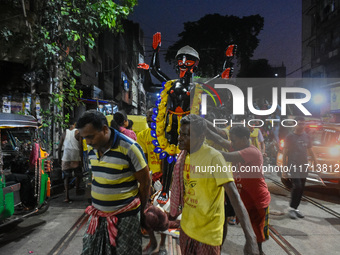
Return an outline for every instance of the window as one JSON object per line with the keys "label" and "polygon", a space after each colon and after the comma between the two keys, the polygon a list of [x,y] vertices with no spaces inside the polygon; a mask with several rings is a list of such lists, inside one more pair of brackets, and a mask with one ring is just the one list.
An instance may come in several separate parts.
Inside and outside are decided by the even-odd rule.
{"label": "window", "polygon": [[8,151],[9,150],[14,150],[14,148],[12,140],[11,140],[9,135],[7,131],[3,130],[1,133],[1,146],[2,150]]}

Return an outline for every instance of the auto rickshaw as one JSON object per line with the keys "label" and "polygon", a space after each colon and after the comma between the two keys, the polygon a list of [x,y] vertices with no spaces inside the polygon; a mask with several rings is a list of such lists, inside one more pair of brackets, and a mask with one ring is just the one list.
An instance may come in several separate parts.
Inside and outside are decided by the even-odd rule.
{"label": "auto rickshaw", "polygon": [[50,180],[49,175],[52,169],[52,162],[48,158],[49,154],[41,147],[41,142],[39,138],[39,132],[40,123],[32,116],[7,113],[0,113],[0,213],[0,228],[12,223],[17,222],[33,214],[45,212],[49,208],[50,187]]}

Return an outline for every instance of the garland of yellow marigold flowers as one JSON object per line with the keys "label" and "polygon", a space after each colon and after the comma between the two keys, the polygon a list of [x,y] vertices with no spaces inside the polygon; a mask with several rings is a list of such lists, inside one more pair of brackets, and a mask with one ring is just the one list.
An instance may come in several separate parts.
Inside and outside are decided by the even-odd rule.
{"label": "garland of yellow marigold flowers", "polygon": [[[160,154],[160,159],[168,158],[166,160],[170,163],[175,160],[176,160],[175,155],[179,153],[179,149],[177,145],[169,143],[168,139],[166,138],[165,133],[170,131],[172,127],[172,116],[169,116],[169,123],[167,127],[165,127],[166,123],[167,109],[169,91],[176,80],[172,80],[162,84],[164,89],[160,92],[160,99],[156,103],[156,108],[152,109],[154,114],[152,117],[153,123],[151,123],[151,137],[155,138],[152,142],[156,148],[155,147],[154,152]],[[199,114],[200,107],[201,101],[201,95],[203,91],[201,85],[195,84],[194,92],[195,92],[190,111],[191,114]],[[176,114],[178,121],[178,133],[179,131],[180,125],[179,123],[182,117],[190,113],[188,112],[178,114],[173,112],[168,114]]]}

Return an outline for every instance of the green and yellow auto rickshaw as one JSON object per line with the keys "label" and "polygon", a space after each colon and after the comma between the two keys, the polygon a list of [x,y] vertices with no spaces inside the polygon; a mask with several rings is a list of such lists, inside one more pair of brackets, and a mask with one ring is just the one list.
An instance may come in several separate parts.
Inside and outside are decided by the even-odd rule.
{"label": "green and yellow auto rickshaw", "polygon": [[48,154],[41,146],[41,142],[39,138],[39,123],[33,116],[5,113],[0,113],[0,213],[0,228],[34,214],[45,211],[49,208],[50,186],[50,180],[49,175],[52,168],[52,163],[48,158]]}

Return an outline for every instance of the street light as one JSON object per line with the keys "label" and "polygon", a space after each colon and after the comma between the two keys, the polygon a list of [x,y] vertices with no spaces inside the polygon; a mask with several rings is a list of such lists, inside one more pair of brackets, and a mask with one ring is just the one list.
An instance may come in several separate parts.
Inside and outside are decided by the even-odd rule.
{"label": "street light", "polygon": [[313,101],[315,105],[320,105],[324,103],[325,101],[325,96],[323,94],[319,93],[317,95],[316,93],[313,97]]}

